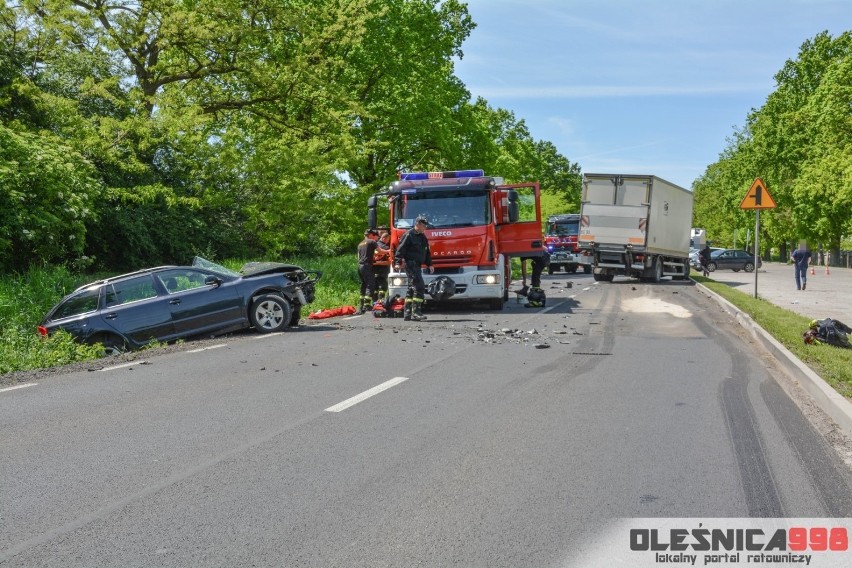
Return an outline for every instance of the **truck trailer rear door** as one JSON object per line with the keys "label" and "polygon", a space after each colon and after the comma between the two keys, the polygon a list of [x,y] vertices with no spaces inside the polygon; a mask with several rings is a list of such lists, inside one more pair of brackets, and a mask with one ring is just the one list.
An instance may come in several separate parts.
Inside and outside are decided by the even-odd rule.
{"label": "truck trailer rear door", "polygon": [[594,242],[599,244],[645,246],[649,208],[650,176],[616,176],[587,174],[584,179],[579,242],[584,243]]}
{"label": "truck trailer rear door", "polygon": [[[495,208],[496,216],[496,227],[499,252],[508,256],[518,256],[533,255],[544,252],[544,243],[541,216],[539,183],[523,183],[519,184],[498,186],[496,196],[498,201]],[[517,218],[510,212],[514,209],[517,214]]]}

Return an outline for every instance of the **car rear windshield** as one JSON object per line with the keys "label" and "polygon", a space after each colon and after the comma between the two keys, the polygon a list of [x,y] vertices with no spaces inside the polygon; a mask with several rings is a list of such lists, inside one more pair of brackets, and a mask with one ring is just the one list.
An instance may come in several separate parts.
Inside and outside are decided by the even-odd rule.
{"label": "car rear windshield", "polygon": [[55,320],[84,314],[95,311],[98,306],[98,302],[100,287],[97,286],[83,290],[74,296],[67,299],[59,305],[50,318]]}

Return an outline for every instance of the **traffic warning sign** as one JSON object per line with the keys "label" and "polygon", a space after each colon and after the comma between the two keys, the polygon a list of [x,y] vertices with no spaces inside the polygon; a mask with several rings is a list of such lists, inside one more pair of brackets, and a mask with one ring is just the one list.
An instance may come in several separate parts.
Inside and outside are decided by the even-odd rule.
{"label": "traffic warning sign", "polygon": [[771,209],[776,207],[776,203],[768,191],[763,181],[758,177],[754,181],[740,205],[741,209],[757,210],[766,209]]}

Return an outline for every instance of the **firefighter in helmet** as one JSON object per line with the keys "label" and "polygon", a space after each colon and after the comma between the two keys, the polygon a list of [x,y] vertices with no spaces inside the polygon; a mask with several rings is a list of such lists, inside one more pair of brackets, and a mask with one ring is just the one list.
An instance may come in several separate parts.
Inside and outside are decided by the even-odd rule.
{"label": "firefighter in helmet", "polygon": [[376,288],[374,273],[374,261],[375,253],[378,247],[377,239],[379,233],[374,229],[367,229],[364,234],[364,238],[359,244],[357,248],[358,260],[358,270],[360,281],[360,292],[359,309],[357,313],[364,313],[365,309],[371,309],[373,302],[373,293]]}
{"label": "firefighter in helmet", "polygon": [[408,288],[405,300],[404,319],[418,321],[427,319],[422,312],[425,294],[425,283],[422,276],[422,265],[426,265],[431,273],[434,272],[428,240],[424,232],[429,222],[425,216],[421,215],[416,218],[414,226],[404,234],[395,253],[395,258],[399,259],[401,267],[405,270],[407,276]]}

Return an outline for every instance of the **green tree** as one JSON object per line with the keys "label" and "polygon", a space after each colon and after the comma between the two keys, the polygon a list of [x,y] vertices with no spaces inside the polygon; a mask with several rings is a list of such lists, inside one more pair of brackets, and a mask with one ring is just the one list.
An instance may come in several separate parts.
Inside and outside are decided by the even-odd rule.
{"label": "green tree", "polygon": [[852,117],[850,62],[852,58],[852,33],[846,32],[835,38],[824,32],[802,44],[797,58],[788,61],[775,76],[777,87],[762,107],[749,112],[746,128],[737,133],[719,159],[694,184],[696,195],[696,222],[726,235],[724,225],[742,217],[733,208],[755,177],[762,177],[779,207],[761,216],[763,237],[768,246],[777,245],[785,258],[787,244],[800,238],[826,243],[837,251],[843,236],[850,231],[850,140]]}
{"label": "green tree", "polygon": [[93,204],[101,190],[94,167],[78,153],[49,132],[18,132],[0,124],[0,269],[20,271],[26,269],[30,263],[38,261],[60,263],[83,256],[88,223],[93,221]]}

